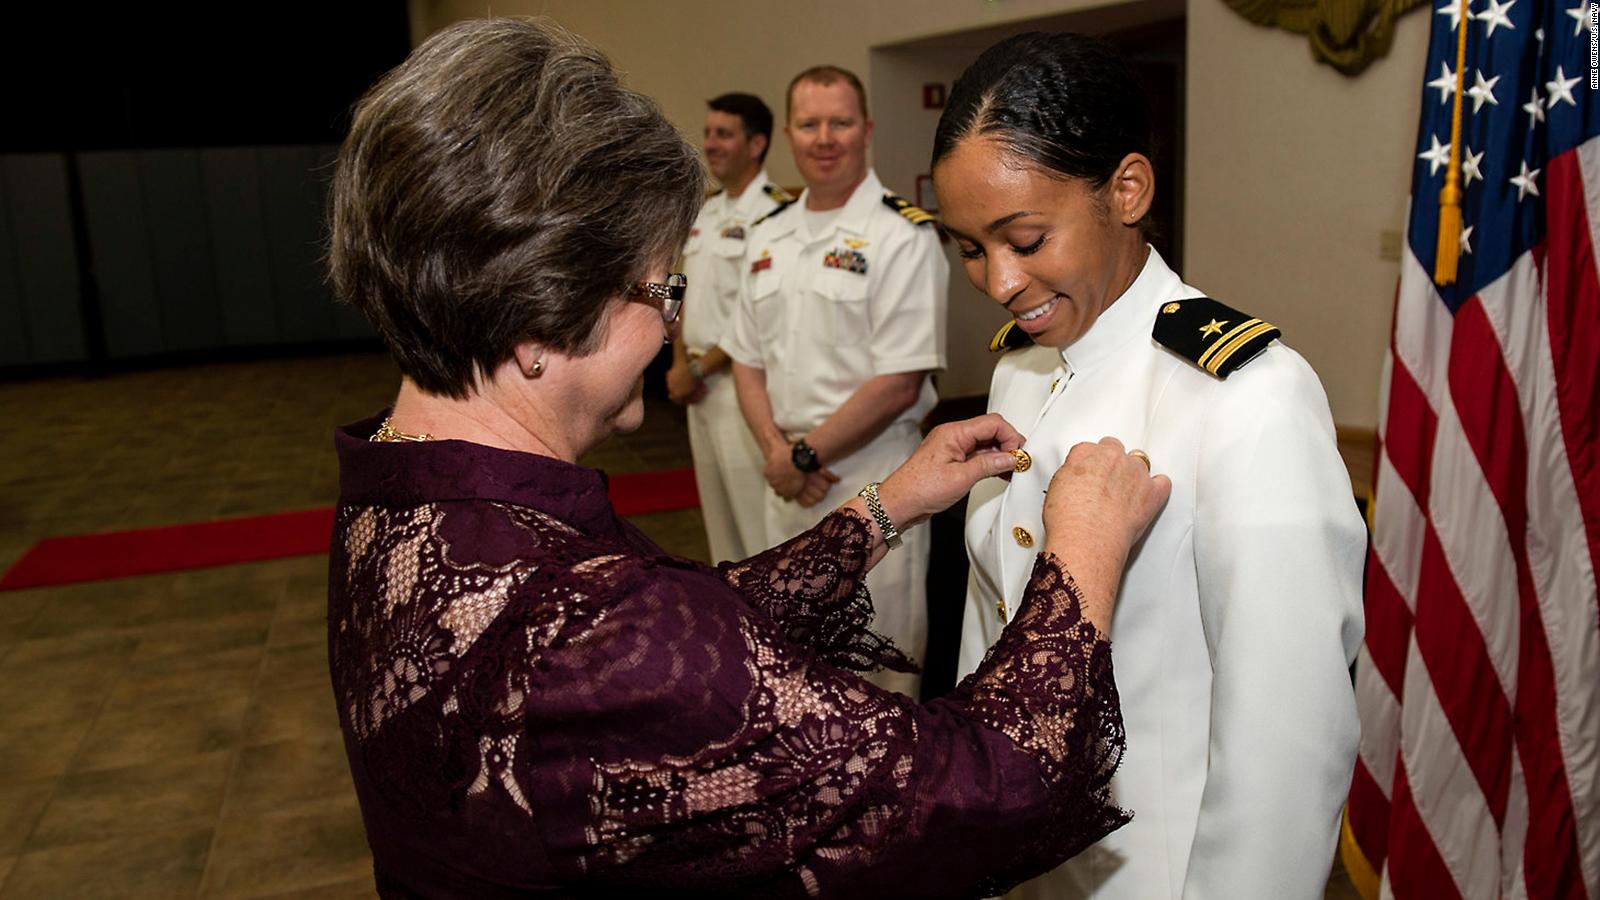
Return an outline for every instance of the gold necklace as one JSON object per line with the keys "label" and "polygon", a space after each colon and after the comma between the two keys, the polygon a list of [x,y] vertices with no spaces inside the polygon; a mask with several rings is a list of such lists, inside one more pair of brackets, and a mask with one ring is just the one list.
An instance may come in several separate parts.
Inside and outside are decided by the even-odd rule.
{"label": "gold necklace", "polygon": [[374,442],[425,442],[435,440],[430,433],[414,434],[402,432],[394,428],[391,423],[391,418],[386,417],[369,441]]}

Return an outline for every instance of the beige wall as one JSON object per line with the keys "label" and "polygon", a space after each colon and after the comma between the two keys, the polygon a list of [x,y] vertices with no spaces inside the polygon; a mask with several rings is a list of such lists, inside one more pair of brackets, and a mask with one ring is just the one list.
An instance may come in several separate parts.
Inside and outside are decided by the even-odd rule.
{"label": "beige wall", "polygon": [[1426,7],[1400,21],[1392,53],[1353,80],[1312,62],[1304,39],[1249,24],[1216,0],[1190,0],[1188,32],[1186,279],[1216,298],[1282,326],[1286,341],[1304,354],[1323,379],[1337,423],[1367,428],[1376,423],[1379,381],[1400,264],[1379,258],[1380,231],[1402,229],[1406,212],[1430,14]]}
{"label": "beige wall", "polygon": [[[1057,14],[1064,10],[1094,6],[1098,0],[807,0],[798,3],[773,0],[493,0],[415,0],[428,20],[425,32],[462,18],[483,16],[490,7],[496,15],[546,15],[599,45],[626,74],[630,84],[655,96],[671,119],[690,136],[701,134],[706,99],[729,90],[744,90],[763,96],[781,119],[785,88],[792,75],[816,63],[835,63],[868,78],[870,47]],[[771,175],[781,183],[793,185],[799,180],[785,141],[778,137],[769,158]]]}
{"label": "beige wall", "polygon": [[[1219,299],[1279,323],[1324,379],[1337,423],[1369,428],[1376,419],[1376,392],[1398,265],[1379,258],[1380,231],[1400,229],[1406,201],[1428,15],[1418,12],[1401,22],[1393,54],[1353,81],[1311,61],[1304,38],[1249,25],[1215,0],[1188,0],[1188,119],[1185,278]],[[1092,0],[816,0],[803,3],[703,0],[497,0],[495,14],[547,15],[602,46],[634,85],[651,93],[685,134],[698,136],[706,98],[733,88],[759,93],[782,115],[783,90],[793,73],[818,62],[839,63],[866,78],[880,128],[877,164],[888,186],[911,196],[935,117],[915,107],[919,96],[904,96],[926,76],[949,70],[967,49],[955,34],[1094,9]],[[977,349],[1000,316],[975,295],[953,264],[949,371],[941,380],[941,394],[955,396],[986,391],[992,358]],[[420,34],[488,9],[482,1],[412,0]],[[780,183],[798,183],[786,142],[778,136],[768,168]],[[888,47],[938,37],[921,47]]]}

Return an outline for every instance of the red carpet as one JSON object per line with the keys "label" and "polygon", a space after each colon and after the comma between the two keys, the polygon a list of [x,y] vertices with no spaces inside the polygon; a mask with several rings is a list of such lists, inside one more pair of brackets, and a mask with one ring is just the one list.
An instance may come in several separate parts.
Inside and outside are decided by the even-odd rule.
{"label": "red carpet", "polygon": [[[0,591],[236,564],[327,552],[334,510],[323,508],[300,511],[126,531],[47,538],[32,546],[0,579]],[[619,514],[629,516],[694,508],[699,504],[692,468],[610,476],[610,497]]]}

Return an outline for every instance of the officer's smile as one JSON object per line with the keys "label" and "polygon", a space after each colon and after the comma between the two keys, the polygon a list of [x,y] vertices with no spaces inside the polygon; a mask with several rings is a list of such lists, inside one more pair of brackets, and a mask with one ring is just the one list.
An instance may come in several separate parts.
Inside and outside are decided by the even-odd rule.
{"label": "officer's smile", "polygon": [[1064,298],[1062,294],[1057,293],[1044,303],[1023,312],[1013,312],[1014,317],[1022,329],[1030,333],[1037,333],[1048,328],[1053,318],[1052,314]]}

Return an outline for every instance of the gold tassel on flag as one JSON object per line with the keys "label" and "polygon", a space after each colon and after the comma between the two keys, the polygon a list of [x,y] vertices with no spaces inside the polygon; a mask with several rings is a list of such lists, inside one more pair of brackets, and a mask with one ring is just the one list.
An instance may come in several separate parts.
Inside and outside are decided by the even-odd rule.
{"label": "gold tassel on flag", "polygon": [[1462,228],[1461,147],[1461,130],[1463,110],[1464,62],[1467,30],[1471,17],[1468,0],[1460,0],[1455,79],[1455,88],[1449,160],[1447,167],[1445,182],[1440,194],[1440,210],[1434,280],[1440,286],[1452,284],[1456,281]]}

